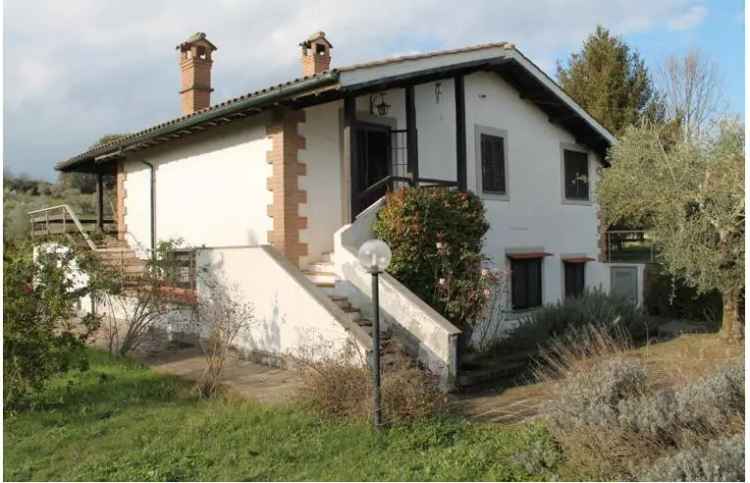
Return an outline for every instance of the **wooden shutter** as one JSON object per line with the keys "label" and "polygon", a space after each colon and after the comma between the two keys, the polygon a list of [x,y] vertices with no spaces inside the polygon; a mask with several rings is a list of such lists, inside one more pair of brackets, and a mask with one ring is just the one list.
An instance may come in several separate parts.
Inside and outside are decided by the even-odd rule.
{"label": "wooden shutter", "polygon": [[499,193],[504,194],[506,190],[504,150],[504,138],[485,134],[481,134],[480,138],[481,146],[482,174],[482,191],[490,193]]}

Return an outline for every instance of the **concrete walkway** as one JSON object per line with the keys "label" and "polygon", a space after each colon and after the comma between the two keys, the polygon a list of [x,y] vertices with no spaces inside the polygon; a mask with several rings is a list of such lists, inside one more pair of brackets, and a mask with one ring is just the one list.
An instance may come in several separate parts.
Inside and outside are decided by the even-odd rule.
{"label": "concrete walkway", "polygon": [[[261,365],[247,360],[243,360],[232,354],[226,362],[222,379],[222,384],[235,394],[248,399],[253,399],[261,403],[278,405],[291,402],[301,386],[300,376],[294,371]],[[135,357],[157,372],[173,375],[190,380],[199,380],[206,366],[200,347],[184,347],[182,348],[171,348],[156,352],[139,352]]]}
{"label": "concrete walkway", "polygon": [[[239,358],[236,353],[231,352],[225,366],[221,384],[240,397],[256,400],[261,403],[279,405],[291,402],[302,385],[300,377],[296,371],[270,367]],[[152,330],[137,349],[130,355],[159,373],[176,376],[191,381],[197,381],[201,377],[206,365],[202,351],[199,346],[170,341],[165,332]],[[107,350],[106,328],[101,328],[91,343],[100,349]],[[124,327],[119,331],[124,334]]]}

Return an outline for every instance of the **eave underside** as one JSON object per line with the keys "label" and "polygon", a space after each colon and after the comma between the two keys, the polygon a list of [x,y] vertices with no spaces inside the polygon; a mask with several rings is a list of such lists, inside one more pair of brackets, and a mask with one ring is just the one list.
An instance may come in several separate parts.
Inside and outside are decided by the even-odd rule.
{"label": "eave underside", "polygon": [[178,126],[172,130],[162,130],[152,136],[146,136],[131,143],[87,157],[80,157],[67,165],[57,166],[60,171],[97,172],[111,172],[111,162],[125,158],[128,153],[141,151],[159,145],[171,142],[199,132],[203,132],[274,109],[283,108],[299,109],[342,99],[395,88],[401,88],[481,71],[495,72],[518,92],[520,97],[532,103],[548,116],[549,121],[572,133],[577,143],[588,147],[598,154],[601,161],[606,165],[606,153],[610,142],[572,107],[513,58],[498,58],[474,61],[435,68],[343,86],[339,82],[327,84],[286,97],[273,98],[244,109],[238,109],[225,115],[210,117],[185,127]]}

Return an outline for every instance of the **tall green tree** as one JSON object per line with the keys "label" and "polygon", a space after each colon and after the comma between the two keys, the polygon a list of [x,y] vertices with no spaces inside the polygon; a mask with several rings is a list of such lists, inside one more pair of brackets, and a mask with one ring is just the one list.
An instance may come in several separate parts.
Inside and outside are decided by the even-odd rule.
{"label": "tall green tree", "polygon": [[607,223],[612,224],[626,220],[649,227],[658,243],[658,256],[666,270],[702,292],[717,290],[722,294],[723,304],[722,333],[729,337],[738,338],[744,336],[744,327],[738,321],[738,306],[744,285],[744,232],[745,210],[744,169],[744,127],[739,121],[724,121],[714,135],[705,138],[681,137],[675,140],[670,132],[665,138],[663,126],[646,125],[627,128],[620,140],[610,151],[611,167],[604,170],[598,188],[598,197]]}
{"label": "tall green tree", "polygon": [[557,77],[562,88],[576,101],[616,136],[621,135],[627,126],[634,124],[644,118],[655,121],[663,120],[665,110],[659,94],[654,87],[651,77],[645,64],[638,53],[602,26],[597,26],[596,31],[586,39],[580,52],[572,53],[565,63],[557,63]]}

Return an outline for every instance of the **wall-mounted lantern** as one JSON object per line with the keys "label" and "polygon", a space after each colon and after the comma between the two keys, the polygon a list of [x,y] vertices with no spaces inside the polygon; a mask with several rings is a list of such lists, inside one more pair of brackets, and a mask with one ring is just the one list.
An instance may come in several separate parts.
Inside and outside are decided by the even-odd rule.
{"label": "wall-mounted lantern", "polygon": [[370,95],[370,114],[376,114],[382,117],[388,114],[391,105],[385,101],[385,93],[378,93],[380,94]]}

